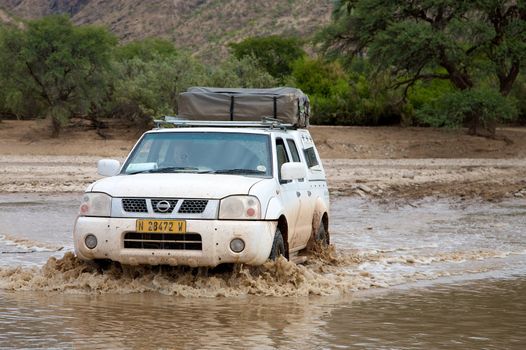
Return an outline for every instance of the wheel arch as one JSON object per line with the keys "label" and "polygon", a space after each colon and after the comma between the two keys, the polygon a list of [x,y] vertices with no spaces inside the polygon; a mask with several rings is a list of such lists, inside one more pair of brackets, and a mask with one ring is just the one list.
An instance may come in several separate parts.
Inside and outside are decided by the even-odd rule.
{"label": "wheel arch", "polygon": [[321,224],[323,224],[325,231],[327,235],[327,243],[330,243],[329,224],[329,220],[328,209],[323,201],[319,197],[316,202],[315,207],[313,214],[311,230],[311,234],[309,238],[308,246],[314,242],[316,237],[317,232]]}
{"label": "wheel arch", "polygon": [[265,219],[268,220],[279,220],[279,218],[284,215],[282,214],[285,212],[284,207],[282,202],[279,198],[275,197],[273,197],[269,200],[265,213]]}

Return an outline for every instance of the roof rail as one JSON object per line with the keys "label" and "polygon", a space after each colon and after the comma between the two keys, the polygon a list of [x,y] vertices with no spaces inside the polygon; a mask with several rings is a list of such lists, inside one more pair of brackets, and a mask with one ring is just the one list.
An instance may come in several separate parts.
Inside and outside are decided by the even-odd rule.
{"label": "roof rail", "polygon": [[287,124],[277,119],[269,117],[264,117],[259,121],[219,121],[191,120],[185,119],[175,116],[164,116],[160,119],[154,120],[155,128],[157,129],[165,127],[176,127],[180,128],[187,127],[246,127],[259,128],[280,129],[284,130],[291,129],[297,129],[297,127],[291,124]]}

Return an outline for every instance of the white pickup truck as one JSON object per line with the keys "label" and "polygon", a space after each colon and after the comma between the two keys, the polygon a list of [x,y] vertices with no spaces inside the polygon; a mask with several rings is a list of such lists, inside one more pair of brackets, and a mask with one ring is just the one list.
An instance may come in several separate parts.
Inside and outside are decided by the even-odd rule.
{"label": "white pickup truck", "polygon": [[143,134],[121,167],[117,160],[103,159],[98,162],[98,174],[107,177],[90,184],[83,196],[73,233],[75,252],[82,260],[111,260],[126,264],[213,266],[225,263],[261,264],[280,255],[292,259],[314,242],[329,243],[329,194],[324,170],[310,133],[305,129],[297,129],[278,122],[181,122],[170,123],[176,127],[154,129]]}

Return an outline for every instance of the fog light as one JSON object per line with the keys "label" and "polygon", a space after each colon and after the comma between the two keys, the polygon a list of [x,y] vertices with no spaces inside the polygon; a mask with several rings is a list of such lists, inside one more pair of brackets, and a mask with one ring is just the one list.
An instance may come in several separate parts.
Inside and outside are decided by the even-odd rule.
{"label": "fog light", "polygon": [[239,253],[244,250],[245,246],[245,242],[242,239],[236,238],[230,242],[230,248],[233,252],[238,253]]}
{"label": "fog light", "polygon": [[92,234],[88,234],[85,238],[85,245],[90,249],[94,249],[97,245],[97,237]]}

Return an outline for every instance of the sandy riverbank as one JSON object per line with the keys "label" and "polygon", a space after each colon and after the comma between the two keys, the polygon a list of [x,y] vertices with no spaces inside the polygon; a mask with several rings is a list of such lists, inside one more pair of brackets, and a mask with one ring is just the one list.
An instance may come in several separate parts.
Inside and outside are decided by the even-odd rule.
{"label": "sandy riverbank", "polygon": [[[510,128],[499,131],[514,142],[510,146],[506,142],[468,136],[459,131],[413,128],[311,127],[311,132],[316,141],[326,169],[331,190],[334,195],[353,195],[379,198],[394,197],[413,199],[429,196],[478,197],[488,200],[496,200],[506,197],[526,197],[526,128]],[[53,193],[62,192],[81,192],[91,182],[98,178],[96,171],[96,161],[102,157],[110,157],[122,160],[131,148],[138,136],[136,130],[121,128],[106,131],[107,139],[100,137],[94,130],[78,128],[67,128],[60,139],[52,139],[44,135],[44,121],[3,121],[0,125],[0,193],[27,192]]]}

